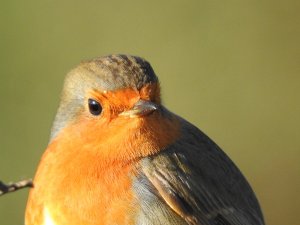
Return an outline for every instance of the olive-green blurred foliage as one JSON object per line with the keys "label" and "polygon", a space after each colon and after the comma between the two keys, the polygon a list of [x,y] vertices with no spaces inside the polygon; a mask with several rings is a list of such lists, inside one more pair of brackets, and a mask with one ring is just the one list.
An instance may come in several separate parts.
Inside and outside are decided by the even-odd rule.
{"label": "olive-green blurred foliage", "polygon": [[[254,188],[260,200],[268,225],[299,224],[300,202],[299,192],[300,188],[300,71],[299,67],[300,39],[300,5],[298,0],[277,1],[271,0],[233,1],[200,0],[188,1],[135,1],[31,0],[23,1],[11,0],[1,2],[0,9],[0,104],[1,125],[0,130],[0,179],[7,182],[33,176],[38,162],[47,144],[50,128],[59,100],[59,96],[64,76],[70,69],[82,60],[111,53],[128,53],[142,56],[149,60],[160,78],[164,103],[168,108],[197,125],[223,148],[242,170]],[[22,224],[28,189],[0,197],[0,225],[11,225]]]}

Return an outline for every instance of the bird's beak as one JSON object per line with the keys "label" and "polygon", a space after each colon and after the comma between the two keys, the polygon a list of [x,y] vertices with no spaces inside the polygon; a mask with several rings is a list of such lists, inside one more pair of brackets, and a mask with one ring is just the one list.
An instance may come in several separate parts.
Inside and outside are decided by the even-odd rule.
{"label": "bird's beak", "polygon": [[121,116],[130,117],[130,118],[146,116],[146,115],[150,114],[158,109],[158,105],[150,101],[143,100],[139,100],[132,108],[132,109],[125,111],[119,114]]}

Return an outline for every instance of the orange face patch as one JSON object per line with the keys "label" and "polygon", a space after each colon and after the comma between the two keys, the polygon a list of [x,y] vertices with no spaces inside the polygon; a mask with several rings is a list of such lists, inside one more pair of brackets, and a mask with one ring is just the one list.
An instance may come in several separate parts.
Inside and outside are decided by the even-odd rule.
{"label": "orange face patch", "polygon": [[109,163],[119,161],[128,161],[154,154],[174,142],[179,135],[180,129],[178,119],[169,115],[168,117],[162,116],[159,110],[148,116],[137,118],[129,118],[118,116],[122,112],[131,109],[140,99],[154,102],[160,104],[159,88],[158,83],[145,85],[141,90],[127,89],[123,89],[116,91],[109,91],[101,93],[94,91],[89,94],[88,98],[93,98],[101,104],[103,108],[103,112],[97,116],[91,115],[87,107],[85,113],[80,114],[74,123],[63,129],[56,139],[59,139],[60,144],[73,145],[65,148],[79,148],[83,149],[88,146],[87,150],[80,151],[92,151],[99,156],[101,155],[102,165],[106,165],[105,162]]}
{"label": "orange face patch", "polygon": [[160,91],[158,82],[152,84],[148,84],[141,88],[141,90],[131,89],[133,88],[122,89],[115,91],[105,91],[101,92],[95,91],[91,91],[86,98],[93,98],[101,104],[103,108],[103,116],[108,119],[116,117],[120,113],[127,110],[131,109],[137,101],[141,99],[144,100],[151,101],[157,104],[160,104]]}

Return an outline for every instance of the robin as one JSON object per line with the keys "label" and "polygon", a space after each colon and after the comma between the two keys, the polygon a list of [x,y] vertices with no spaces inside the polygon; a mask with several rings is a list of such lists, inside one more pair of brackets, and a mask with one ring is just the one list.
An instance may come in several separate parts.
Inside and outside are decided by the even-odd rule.
{"label": "robin", "polygon": [[240,171],[223,151],[208,137],[192,124],[169,111],[161,103],[159,82],[150,64],[142,58],[128,55],[110,55],[83,62],[69,73],[65,80],[60,105],[54,123],[49,144],[40,162],[34,181],[34,188],[30,191],[25,220],[26,225],[194,225],[264,225],[263,216],[258,202],[250,186]]}

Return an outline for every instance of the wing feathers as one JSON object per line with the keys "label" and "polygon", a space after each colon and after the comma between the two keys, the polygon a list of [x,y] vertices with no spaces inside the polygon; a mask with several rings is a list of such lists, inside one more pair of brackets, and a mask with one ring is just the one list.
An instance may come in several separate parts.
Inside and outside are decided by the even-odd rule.
{"label": "wing feathers", "polygon": [[164,151],[156,155],[143,159],[142,168],[143,172],[149,181],[155,188],[158,196],[164,200],[165,204],[175,212],[189,224],[194,225],[198,224],[203,225],[264,225],[261,211],[255,196],[251,188],[243,176],[234,164],[222,151],[219,147],[200,131],[191,125],[185,124],[184,136],[174,144]]}

